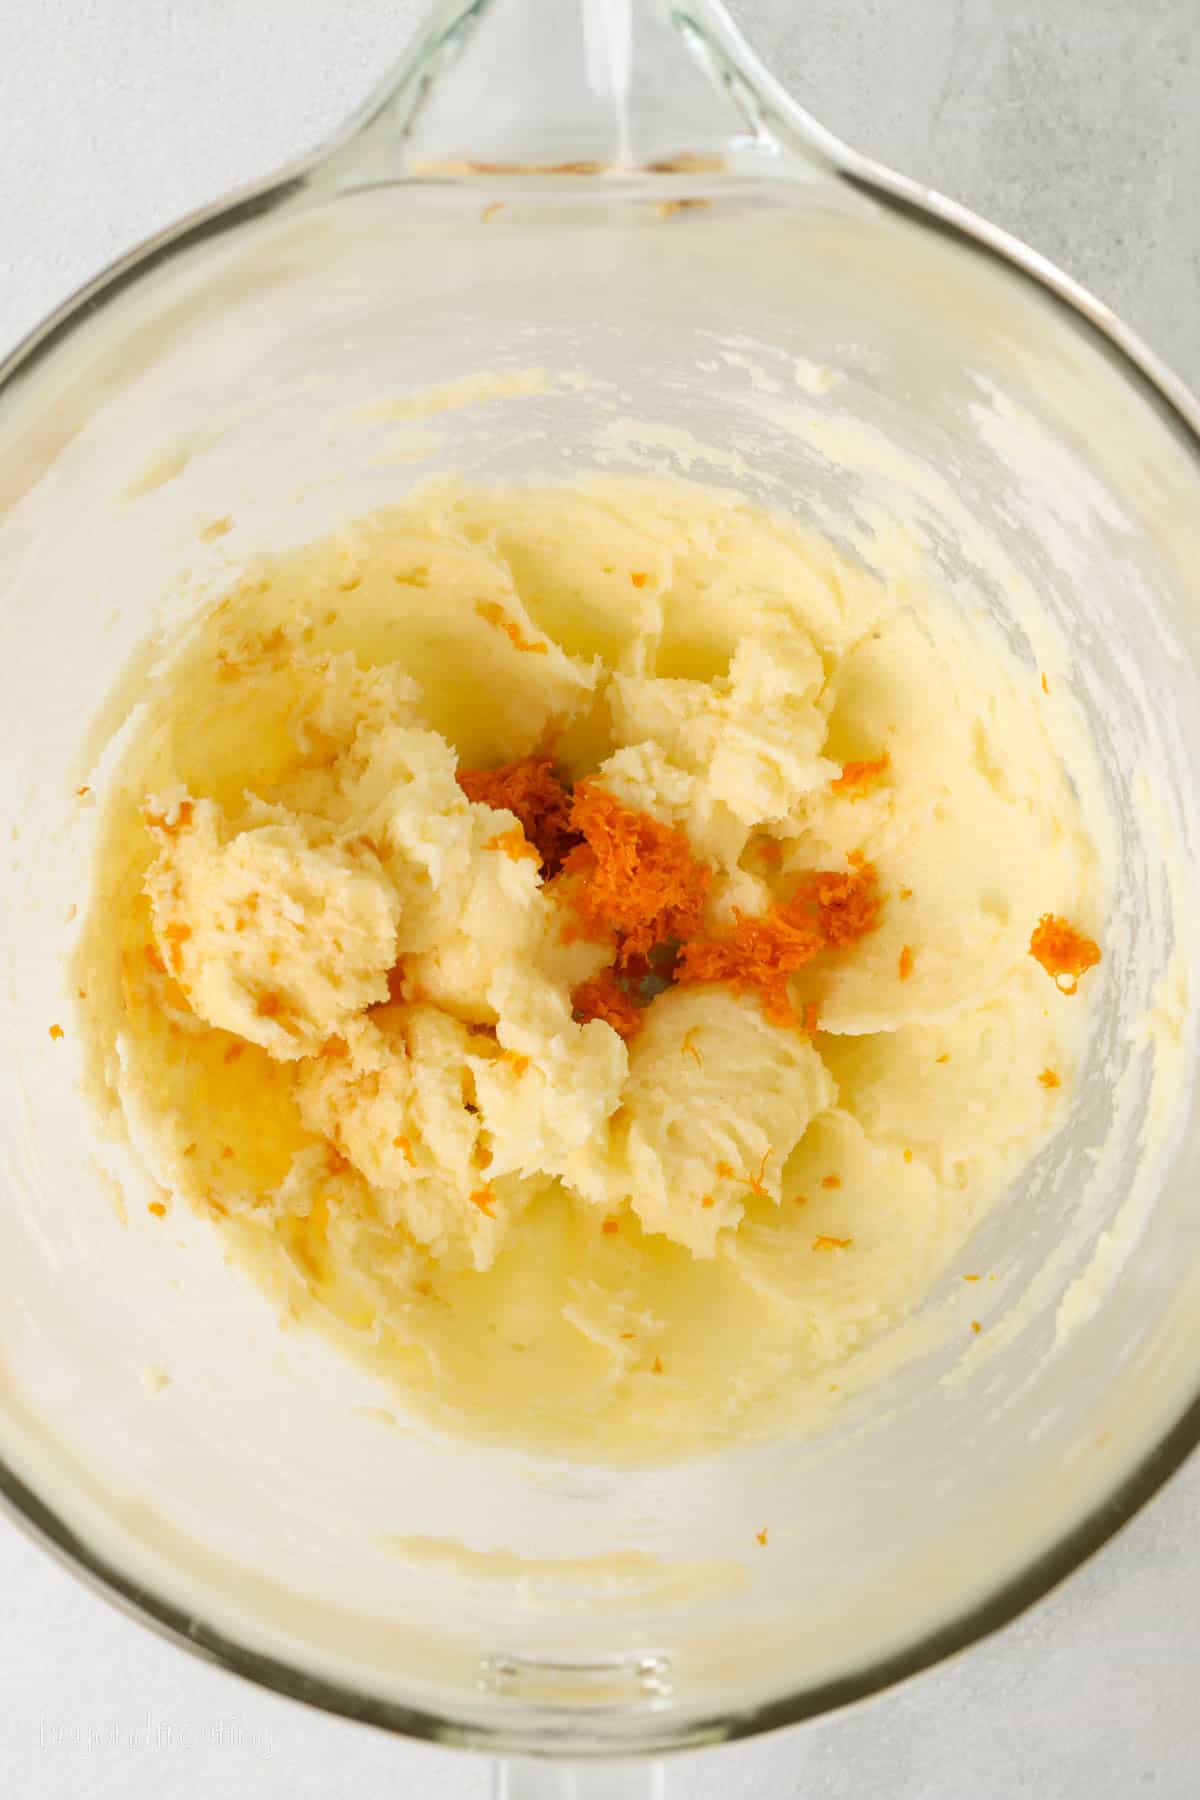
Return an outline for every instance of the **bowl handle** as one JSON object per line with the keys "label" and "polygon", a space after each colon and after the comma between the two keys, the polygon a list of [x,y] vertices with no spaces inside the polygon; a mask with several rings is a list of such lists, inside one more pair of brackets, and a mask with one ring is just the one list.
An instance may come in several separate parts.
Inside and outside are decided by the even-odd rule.
{"label": "bowl handle", "polygon": [[500,175],[738,174],[831,177],[858,159],[790,98],[750,49],[719,0],[536,0],[442,0],[400,64],[325,157],[322,173],[339,185],[352,186],[407,176],[473,178]]}

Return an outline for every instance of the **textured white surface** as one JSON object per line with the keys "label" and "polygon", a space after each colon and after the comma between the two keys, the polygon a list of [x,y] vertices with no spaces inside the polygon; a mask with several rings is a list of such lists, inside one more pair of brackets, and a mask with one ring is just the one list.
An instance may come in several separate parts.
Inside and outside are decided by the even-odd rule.
{"label": "textured white surface", "polygon": [[[735,10],[760,52],[820,118],[860,147],[966,201],[1048,252],[1112,303],[1192,383],[1200,386],[1200,214],[1194,195],[1200,156],[1200,6],[1193,0],[773,0],[735,0]],[[178,215],[319,141],[376,82],[423,8],[418,0],[125,0],[0,1],[0,352],[113,256]],[[1136,1793],[1186,1800],[1200,1793],[1200,1467],[1191,1467],[1091,1565],[1017,1624],[963,1657],[867,1705],[805,1729],[671,1763],[666,1791],[695,1800],[1014,1800],[1123,1800]],[[217,1792],[257,1800],[367,1800],[372,1794],[474,1800],[489,1791],[482,1761],[413,1746],[273,1698],[184,1656],[118,1615],[6,1526],[0,1524],[0,1794],[18,1800],[207,1800]]]}

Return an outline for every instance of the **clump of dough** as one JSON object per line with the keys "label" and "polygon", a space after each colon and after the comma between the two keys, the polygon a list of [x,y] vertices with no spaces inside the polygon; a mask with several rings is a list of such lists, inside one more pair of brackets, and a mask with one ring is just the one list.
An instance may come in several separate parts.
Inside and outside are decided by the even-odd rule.
{"label": "clump of dough", "polygon": [[162,847],[146,881],[155,941],[161,961],[178,980],[195,1014],[207,1023],[236,1034],[284,1061],[308,1055],[367,1007],[387,998],[387,974],[395,960],[400,900],[373,855],[357,859],[335,845],[311,846],[298,824],[270,823],[234,832],[215,803],[183,799],[154,829]]}

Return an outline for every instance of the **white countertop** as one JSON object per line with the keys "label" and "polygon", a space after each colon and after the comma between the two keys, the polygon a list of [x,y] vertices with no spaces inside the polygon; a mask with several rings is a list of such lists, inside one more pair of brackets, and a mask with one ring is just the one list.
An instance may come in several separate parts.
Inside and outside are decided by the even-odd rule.
{"label": "white countertop", "polygon": [[[1200,3],[1190,0],[750,0],[733,7],[763,57],[823,121],[860,147],[958,197],[1046,251],[1110,302],[1195,386],[1200,386]],[[321,139],[375,83],[424,9],[416,0],[127,0],[0,0],[0,353],[93,272],[152,230]],[[1144,1792],[1162,1800],[1200,1796],[1200,1464],[1192,1465],[1088,1567],[1016,1624],[964,1656],[867,1705],[795,1731],[670,1763],[667,1793],[702,1800],[1123,1800]],[[0,1526],[0,1796],[27,1800],[208,1800],[217,1794],[265,1800],[369,1800],[375,1795],[471,1800],[489,1791],[484,1761],[412,1745],[277,1699],[179,1653],[101,1602],[3,1522]]]}

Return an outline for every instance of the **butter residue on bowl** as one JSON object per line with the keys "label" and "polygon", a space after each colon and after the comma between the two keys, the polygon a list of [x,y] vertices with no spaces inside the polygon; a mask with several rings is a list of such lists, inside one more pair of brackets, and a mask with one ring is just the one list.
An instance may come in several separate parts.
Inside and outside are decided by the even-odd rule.
{"label": "butter residue on bowl", "polygon": [[291,1310],[305,1310],[395,1384],[410,1407],[462,1432],[609,1458],[675,1454],[818,1412],[852,1355],[906,1316],[957,1256],[980,1217],[1067,1114],[1087,1001],[1057,985],[1030,946],[1101,938],[1098,860],[1035,673],[912,579],[886,583],[818,539],[727,494],[652,479],[603,477],[572,488],[470,490],[439,483],[325,541],[256,564],[145,682],[105,799],[94,891],[78,955],[82,1029],[141,1158],[159,1183],[211,1216],[239,1259]]}

